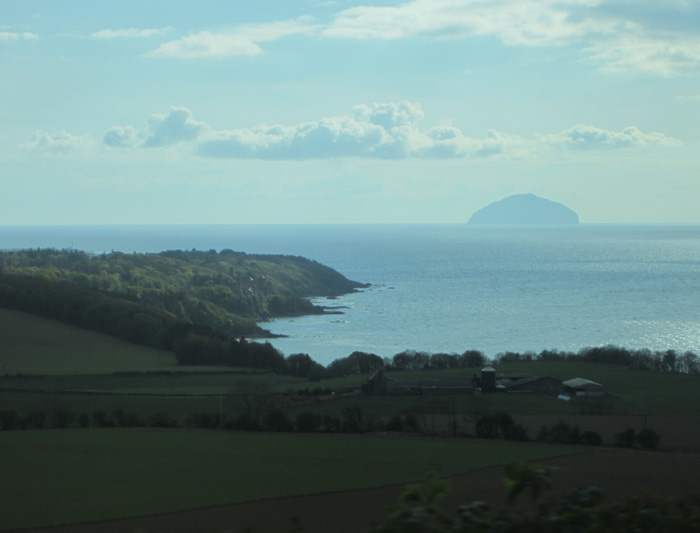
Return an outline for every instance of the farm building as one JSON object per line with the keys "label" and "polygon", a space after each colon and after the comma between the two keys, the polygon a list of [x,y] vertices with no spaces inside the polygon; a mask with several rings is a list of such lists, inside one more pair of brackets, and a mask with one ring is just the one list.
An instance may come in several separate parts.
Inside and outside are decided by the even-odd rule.
{"label": "farm building", "polygon": [[367,392],[378,394],[422,394],[426,395],[431,394],[470,394],[474,392],[475,388],[473,380],[469,379],[399,379],[391,378],[385,375],[382,369],[377,369],[370,376],[366,388]]}
{"label": "farm building", "polygon": [[542,394],[555,396],[560,393],[562,386],[562,381],[556,378],[549,376],[531,375],[510,381],[503,385],[506,393],[519,393]]}
{"label": "farm building", "polygon": [[563,382],[562,384],[565,394],[572,396],[604,396],[605,393],[602,385],[586,379],[577,377]]}
{"label": "farm building", "polygon": [[486,367],[476,377],[477,385],[484,393],[493,392],[524,393],[535,394],[557,395],[561,392],[562,382],[557,378],[529,373],[498,373],[491,367]]}
{"label": "farm building", "polygon": [[498,373],[491,367],[486,367],[469,379],[398,379],[387,376],[382,369],[378,369],[370,374],[367,384],[363,386],[365,392],[376,394],[411,395],[444,394],[503,393],[520,394],[537,394],[555,396],[562,394],[570,396],[605,396],[602,385],[582,378],[576,378],[565,381],[550,376],[527,373]]}

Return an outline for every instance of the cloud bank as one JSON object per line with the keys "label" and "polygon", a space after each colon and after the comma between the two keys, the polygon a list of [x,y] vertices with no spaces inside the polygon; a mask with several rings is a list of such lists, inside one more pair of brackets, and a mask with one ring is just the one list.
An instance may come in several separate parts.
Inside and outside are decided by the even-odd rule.
{"label": "cloud bank", "polygon": [[151,57],[166,57],[190,59],[195,58],[237,56],[241,55],[250,56],[262,53],[261,43],[275,41],[287,36],[312,32],[315,26],[305,17],[295,20],[283,21],[264,24],[248,25],[231,30],[218,32],[204,31],[164,43],[147,55]]}
{"label": "cloud bank", "polygon": [[166,33],[171,29],[170,27],[158,29],[138,29],[133,27],[126,29],[106,29],[95,32],[91,34],[92,37],[98,39],[136,38],[146,38]]}
{"label": "cloud bank", "polygon": [[[413,158],[428,159],[481,158],[516,159],[535,157],[551,149],[592,150],[608,150],[641,147],[678,145],[681,141],[659,132],[646,133],[635,127],[628,127],[620,131],[607,130],[590,125],[577,125],[554,134],[539,134],[530,139],[493,130],[481,138],[470,137],[454,126],[438,126],[422,130],[418,125],[425,115],[419,103],[402,102],[365,104],[353,107],[348,114],[292,125],[259,125],[248,128],[217,130],[195,119],[191,110],[176,106],[167,113],[152,115],[145,130],[139,131],[132,126],[115,126],[106,132],[102,140],[103,145],[112,148],[152,149],[179,146],[203,157],[218,158],[276,160],[301,160],[351,157],[364,158],[399,159]],[[60,144],[60,139],[49,138],[41,142],[45,145]]]}
{"label": "cloud bank", "polygon": [[29,41],[36,41],[39,37],[37,34],[29,32],[14,32],[0,31],[0,42],[6,42]]}
{"label": "cloud bank", "polygon": [[23,148],[48,153],[68,154],[92,151],[98,147],[98,143],[91,135],[76,135],[62,130],[57,133],[52,134],[44,132],[40,132],[36,133],[30,142],[23,146]]}
{"label": "cloud bank", "polygon": [[480,36],[495,36],[508,46],[563,46],[575,44],[583,47],[586,54],[608,71],[640,70],[667,76],[700,70],[700,38],[697,25],[687,22],[700,20],[700,3],[695,1],[673,0],[661,3],[644,0],[629,2],[614,0],[458,0],[413,0],[392,7],[360,6],[342,10],[322,33],[326,37],[352,39],[395,39],[417,37],[440,39],[453,39]]}
{"label": "cloud bank", "polygon": [[700,2],[692,0],[670,0],[663,2],[651,0],[486,0],[412,0],[393,6],[358,6],[339,11],[326,23],[314,23],[310,17],[238,27],[228,30],[199,32],[165,43],[147,55],[154,57],[193,58],[257,55],[263,52],[261,44],[292,35],[303,34],[321,39],[382,40],[421,38],[428,39],[465,39],[492,35],[508,46],[576,46],[581,53],[609,72],[638,71],[667,76],[700,71],[700,36],[697,23],[700,18]]}

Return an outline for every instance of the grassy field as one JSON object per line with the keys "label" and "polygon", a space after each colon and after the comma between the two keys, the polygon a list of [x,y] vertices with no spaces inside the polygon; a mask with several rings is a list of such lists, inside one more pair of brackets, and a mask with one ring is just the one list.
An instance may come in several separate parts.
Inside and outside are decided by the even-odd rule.
{"label": "grassy field", "polygon": [[109,373],[117,371],[147,371],[173,369],[177,367],[174,357],[171,353],[135,345],[104,335],[95,333],[23,313],[0,308],[0,374],[86,374]]}
{"label": "grassy field", "polygon": [[[281,434],[177,429],[77,429],[10,431],[0,432],[0,497],[5,509],[0,516],[0,529],[26,527],[143,515],[244,501],[373,487],[422,479],[429,469],[446,476],[486,466],[518,461],[533,461],[578,452],[579,448],[468,439],[431,439],[402,435]],[[540,362],[499,365],[498,372],[527,372],[565,379],[583,377],[603,384],[609,396],[589,404],[535,395],[383,396],[345,393],[366,383],[367,376],[359,375],[317,382],[232,368],[178,367],[170,353],[152,350],[24,314],[0,310],[0,410],[16,410],[21,417],[33,410],[43,410],[49,418],[60,407],[76,415],[122,410],[146,420],[157,413],[164,413],[181,425],[190,413],[233,413],[244,382],[264,384],[263,389],[285,399],[287,416],[292,419],[304,411],[341,417],[345,408],[360,405],[365,420],[409,413],[454,414],[463,422],[474,414],[507,411],[514,415],[548,415],[570,419],[596,406],[613,415],[639,414],[700,416],[700,377],[636,371],[621,366],[566,362]],[[394,378],[470,378],[478,369],[386,372]],[[301,389],[331,389],[335,394],[318,396],[296,394]],[[671,427],[661,436],[668,440],[677,428]],[[630,421],[610,417],[622,428]],[[689,438],[681,430],[677,441]]]}
{"label": "grassy field", "polygon": [[144,515],[228,503],[377,486],[420,480],[431,470],[450,475],[480,467],[519,461],[531,461],[577,452],[576,448],[494,442],[376,436],[236,433],[229,432],[144,429],[101,429],[97,430],[51,430],[5,432],[0,440],[0,469],[3,473],[0,495],[4,510],[0,517],[0,529],[6,529]]}

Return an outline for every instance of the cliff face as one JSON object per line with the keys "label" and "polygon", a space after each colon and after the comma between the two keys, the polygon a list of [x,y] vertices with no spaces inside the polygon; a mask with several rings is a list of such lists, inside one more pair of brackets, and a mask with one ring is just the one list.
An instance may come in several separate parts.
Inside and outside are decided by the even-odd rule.
{"label": "cliff face", "polygon": [[504,199],[490,204],[475,212],[469,220],[468,224],[479,225],[566,225],[579,223],[579,217],[574,211],[562,204],[531,194],[521,194],[507,197]]}

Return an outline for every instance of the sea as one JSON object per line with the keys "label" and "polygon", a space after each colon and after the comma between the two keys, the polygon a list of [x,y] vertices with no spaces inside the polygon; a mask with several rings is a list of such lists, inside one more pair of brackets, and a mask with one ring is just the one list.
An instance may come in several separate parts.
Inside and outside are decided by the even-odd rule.
{"label": "sea", "polygon": [[613,345],[634,349],[690,351],[700,355],[700,226],[630,225],[594,225],[523,227],[477,227],[464,224],[402,225],[264,225],[114,226],[0,226],[0,249],[37,248],[77,249],[92,253],[118,252],[157,252],[176,249],[220,250],[229,249],[254,254],[279,254],[303,256],[329,266],[353,280],[370,284],[369,288],[332,299],[315,297],[314,303],[334,309],[333,314],[286,318],[260,323],[265,328],[284,337],[270,341],[284,354],[306,353],[323,365],[358,350],[388,357],[405,350],[457,353],[475,349],[491,358],[503,352],[578,351],[586,347]]}

